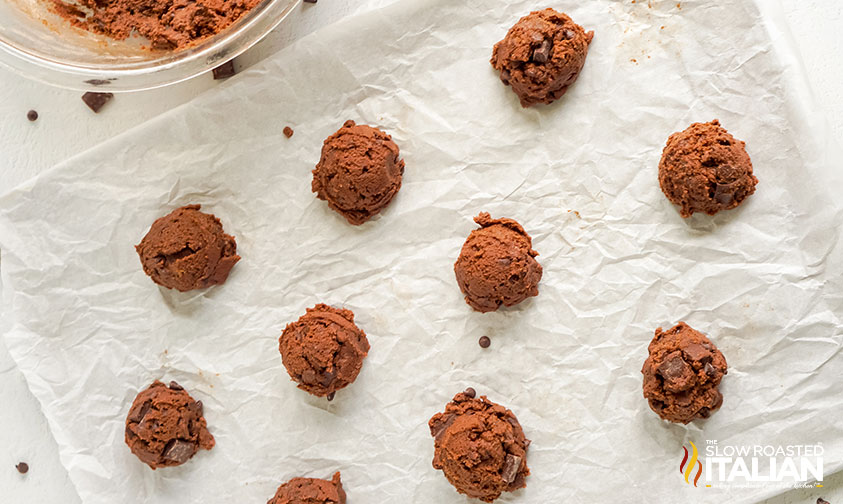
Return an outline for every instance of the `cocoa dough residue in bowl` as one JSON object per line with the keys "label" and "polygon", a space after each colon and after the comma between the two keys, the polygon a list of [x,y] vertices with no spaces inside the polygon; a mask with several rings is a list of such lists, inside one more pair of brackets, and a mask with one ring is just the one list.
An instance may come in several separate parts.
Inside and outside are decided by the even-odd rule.
{"label": "cocoa dough residue in bowl", "polygon": [[149,39],[152,50],[179,50],[224,30],[264,0],[52,0],[55,12],[68,20],[75,26],[119,40],[124,40],[135,34]]}

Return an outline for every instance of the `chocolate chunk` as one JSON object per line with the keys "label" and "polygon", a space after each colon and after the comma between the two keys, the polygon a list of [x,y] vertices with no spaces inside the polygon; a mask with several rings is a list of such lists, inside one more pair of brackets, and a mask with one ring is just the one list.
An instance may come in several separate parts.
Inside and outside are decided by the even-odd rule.
{"label": "chocolate chunk", "polygon": [[482,336],[479,340],[479,344],[481,348],[487,348],[490,346],[491,342],[490,338],[487,336]]}
{"label": "chocolate chunk", "polygon": [[430,428],[431,434],[435,439],[439,439],[439,438],[454,422],[457,416],[451,415],[443,417],[444,419],[437,422],[430,422]]}
{"label": "chocolate chunk", "polygon": [[182,463],[188,460],[194,454],[197,449],[196,445],[190,442],[177,439],[169,441],[162,455],[163,458],[174,461],[178,463]]}
{"label": "chocolate chunk", "polygon": [[552,42],[548,39],[544,39],[539,47],[533,51],[532,60],[539,63],[546,63],[550,58],[551,53],[552,49]]}
{"label": "chocolate chunk", "polygon": [[674,351],[666,357],[662,363],[657,369],[658,373],[665,379],[665,388],[670,391],[676,391],[685,389],[687,384],[684,382],[689,382],[693,377],[693,373],[688,363],[683,359],[680,351]]}
{"label": "chocolate chunk", "polygon": [[151,402],[146,401],[148,402],[144,402],[140,409],[136,410],[133,415],[128,416],[128,421],[133,422],[140,423],[143,419],[149,410],[151,406]]}
{"label": "chocolate chunk", "polygon": [[711,362],[711,352],[706,348],[698,343],[691,343],[691,344],[682,349],[682,351],[688,359],[699,362],[703,364],[707,362]]}
{"label": "chocolate chunk", "polygon": [[504,464],[501,475],[503,480],[507,483],[511,483],[515,480],[519,470],[522,458],[511,454],[507,454],[505,459]]}
{"label": "chocolate chunk", "polygon": [[289,126],[285,126],[283,129],[283,134],[288,138],[292,137],[294,133],[294,130],[290,127]]}
{"label": "chocolate chunk", "polygon": [[20,462],[15,466],[19,473],[24,474],[28,472],[29,468],[28,464],[24,462]]}
{"label": "chocolate chunk", "polygon": [[36,121],[38,119],[39,115],[37,111],[33,110],[29,110],[27,113],[27,119],[32,122]]}
{"label": "chocolate chunk", "polygon": [[694,398],[694,397],[691,391],[686,390],[681,392],[674,395],[674,402],[682,406],[686,406],[690,405]]}
{"label": "chocolate chunk", "polygon": [[331,371],[326,371],[321,373],[319,377],[320,382],[323,386],[328,387],[334,380],[336,376],[336,369]]}
{"label": "chocolate chunk", "polygon": [[706,407],[702,407],[698,412],[698,416],[701,418],[706,419],[710,417],[711,413],[710,409]]}
{"label": "chocolate chunk", "polygon": [[474,388],[468,387],[464,392],[465,395],[471,398],[475,398],[476,396],[476,392]]}
{"label": "chocolate chunk", "polygon": [[506,69],[502,69],[500,73],[500,78],[504,84],[508,84],[511,78],[511,73],[510,71]]}
{"label": "chocolate chunk", "polygon": [[[112,79],[90,79],[85,81],[83,81],[87,84],[94,86],[101,86],[110,84]],[[84,17],[84,12],[83,15]]]}
{"label": "chocolate chunk", "polygon": [[315,4],[317,3],[317,0],[302,0],[306,3],[310,3]]}
{"label": "chocolate chunk", "polygon": [[330,392],[326,397],[328,401],[332,401],[333,400],[335,396],[335,392]]}
{"label": "chocolate chunk", "polygon": [[574,38],[575,36],[575,32],[569,29],[567,29],[563,31],[564,38],[567,40],[570,40]]}
{"label": "chocolate chunk", "polygon": [[715,367],[709,362],[705,364],[704,369],[705,373],[712,379],[716,378],[717,375],[717,371]]}
{"label": "chocolate chunk", "polygon": [[184,390],[184,388],[174,381],[171,381],[169,384],[169,388],[172,390]]}
{"label": "chocolate chunk", "polygon": [[721,184],[717,183],[715,187],[714,198],[718,203],[725,206],[730,204],[734,199],[734,188],[735,184]]}
{"label": "chocolate chunk", "polygon": [[233,59],[217,67],[212,70],[214,80],[220,80],[228,78],[235,75],[236,71],[234,65],[234,61]]}
{"label": "chocolate chunk", "polygon": [[98,113],[106,103],[107,103],[114,97],[113,93],[87,92],[81,97],[83,101],[94,113]]}
{"label": "chocolate chunk", "polygon": [[204,414],[204,406],[202,400],[197,400],[199,401],[195,401],[191,406],[191,409],[199,415],[197,416],[203,416]]}
{"label": "chocolate chunk", "polygon": [[830,504],[830,503],[822,498],[818,498],[817,500],[817,504]]}
{"label": "chocolate chunk", "polygon": [[696,343],[693,343],[683,348],[683,352],[687,358],[693,361],[697,361],[703,363],[709,362],[713,359],[710,351],[701,345]]}

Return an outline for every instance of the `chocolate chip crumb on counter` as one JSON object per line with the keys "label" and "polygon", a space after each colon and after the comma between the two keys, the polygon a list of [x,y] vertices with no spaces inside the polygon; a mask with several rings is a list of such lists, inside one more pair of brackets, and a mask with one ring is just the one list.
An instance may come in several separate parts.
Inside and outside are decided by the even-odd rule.
{"label": "chocolate chip crumb on counter", "polygon": [[483,336],[479,339],[479,343],[478,341],[480,347],[485,349],[490,347],[491,341],[489,337],[487,336]]}
{"label": "chocolate chip crumb on counter", "polygon": [[289,126],[285,126],[283,129],[283,134],[288,138],[292,137],[294,133],[294,130]]}
{"label": "chocolate chip crumb on counter", "polygon": [[219,80],[226,79],[236,74],[236,70],[234,64],[234,60],[232,59],[216,67],[212,71],[214,81],[215,80]]}
{"label": "chocolate chip crumb on counter", "polygon": [[114,96],[113,93],[91,92],[86,92],[82,97],[83,102],[95,113],[98,113],[108,102],[112,100]]}
{"label": "chocolate chip crumb on counter", "polygon": [[38,112],[34,110],[29,110],[27,113],[27,119],[31,122],[33,122],[37,120],[39,116]]}
{"label": "chocolate chip crumb on counter", "polygon": [[22,474],[26,474],[29,470],[29,465],[25,462],[20,462],[15,466],[18,472]]}

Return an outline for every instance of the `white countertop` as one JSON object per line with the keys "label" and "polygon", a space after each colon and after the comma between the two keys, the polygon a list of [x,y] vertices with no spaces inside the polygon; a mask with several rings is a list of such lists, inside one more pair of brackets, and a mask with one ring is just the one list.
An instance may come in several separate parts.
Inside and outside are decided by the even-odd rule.
{"label": "white countertop", "polygon": [[[80,99],[82,93],[52,88],[23,78],[0,67],[0,192],[4,192],[60,162],[157,115],[188,101],[195,95],[216,85],[209,73],[172,87],[139,93],[119,95],[98,114],[92,113]],[[0,339],[0,452],[0,500],[9,504],[35,504],[46,503],[79,504],[80,500],[59,461],[57,446],[38,404]],[[795,41],[802,56],[814,91],[829,120],[829,124],[838,140],[843,138],[843,68],[839,63],[843,54],[843,3],[839,0],[781,0]],[[248,66],[295,40],[342,17],[387,4],[393,0],[324,0],[317,4],[303,4],[269,37],[237,60],[238,66]],[[778,504],[815,502],[820,495],[834,504],[843,503],[843,473],[826,475],[825,488],[792,491],[768,502]],[[27,475],[18,474],[14,467],[21,460],[31,465]],[[38,111],[39,119],[32,124],[25,115],[31,108]]]}

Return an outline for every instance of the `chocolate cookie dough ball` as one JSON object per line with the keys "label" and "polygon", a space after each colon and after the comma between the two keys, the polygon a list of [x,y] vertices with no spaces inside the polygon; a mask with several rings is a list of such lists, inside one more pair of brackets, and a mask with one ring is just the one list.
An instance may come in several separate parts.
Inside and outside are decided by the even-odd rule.
{"label": "chocolate cookie dough ball", "polygon": [[500,72],[500,78],[504,84],[510,85],[519,98],[522,106],[527,107],[539,103],[549,104],[563,96],[567,90],[576,80],[585,63],[589,45],[593,38],[594,31],[587,32],[567,15],[549,8],[541,11],[535,11],[520,19],[494,47],[491,62],[493,67]]}
{"label": "chocolate cookie dough ball", "polygon": [[193,399],[181,386],[171,381],[169,387],[156,380],[149,387],[138,394],[130,409],[126,420],[125,433],[125,442],[136,456],[153,469],[164,467],[181,465],[193,456],[200,448],[209,450],[215,446],[215,440],[207,429],[202,403]]}
{"label": "chocolate cookie dough ball", "polygon": [[526,478],[530,473],[526,463],[526,454],[530,441],[526,439],[522,428],[514,414],[509,410],[488,400],[485,396],[475,399],[474,394],[458,393],[446,407],[445,412],[434,415],[429,422],[430,431],[435,440],[433,467],[442,470],[449,482],[462,494],[491,503],[505,492],[510,492],[526,486]]}
{"label": "chocolate cookie dough ball", "polygon": [[347,386],[355,380],[361,369],[364,360],[370,347],[365,332],[354,324],[354,315],[350,310],[333,308],[324,304],[319,304],[309,309],[295,322],[288,324],[279,339],[279,347],[283,363],[292,379],[298,383],[298,387],[316,396],[331,396],[334,392]]}
{"label": "chocolate cookie dough ball", "polygon": [[489,213],[482,212],[474,220],[481,228],[471,232],[464,244],[454,267],[457,282],[468,304],[477,311],[488,312],[497,310],[501,305],[512,306],[532,296],[538,295],[538,284],[542,276],[542,268],[535,259],[538,254],[532,247],[531,238],[517,221],[510,219],[492,219]]}
{"label": "chocolate cookie dough ball", "polygon": [[721,126],[717,119],[709,123],[694,123],[684,131],[675,133],[670,136],[664,149],[659,166],[659,181],[662,191],[671,202],[680,207],[680,214],[684,219],[696,212],[702,212],[713,215],[720,211],[735,208],[754,192],[758,180],[753,174],[753,167],[744,142],[736,139]]}
{"label": "chocolate cookie dough ball", "polygon": [[186,205],[155,221],[136,249],[144,271],[154,282],[168,288],[174,288],[182,292],[224,283],[234,265],[240,258],[236,253],[236,242],[233,236],[224,233],[220,220],[213,215],[200,212],[200,205]]}
{"label": "chocolate cookie dough ball", "polygon": [[336,471],[331,481],[312,478],[294,478],[279,487],[274,497],[267,502],[267,504],[346,504],[346,494],[343,489],[340,479],[340,473]]}
{"label": "chocolate cookie dough ball", "polygon": [[326,200],[331,208],[339,213],[355,226],[367,221],[388,205],[400,189],[405,165],[403,160],[399,159],[399,149],[389,135],[378,129],[365,125],[357,125],[349,119],[339,130],[324,141],[320,160],[313,171],[312,190],[320,200]]}
{"label": "chocolate cookie dough ball", "polygon": [[707,418],[722,405],[723,397],[718,387],[723,377],[727,372],[727,364],[723,355],[709,339],[683,322],[665,332],[659,327],[655,332],[655,336],[649,345],[649,356],[642,367],[643,379],[643,392],[651,407],[661,418],[673,422],[686,424],[694,420]]}

